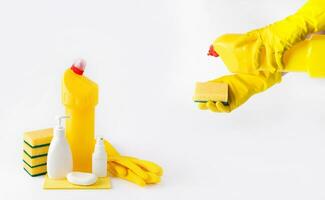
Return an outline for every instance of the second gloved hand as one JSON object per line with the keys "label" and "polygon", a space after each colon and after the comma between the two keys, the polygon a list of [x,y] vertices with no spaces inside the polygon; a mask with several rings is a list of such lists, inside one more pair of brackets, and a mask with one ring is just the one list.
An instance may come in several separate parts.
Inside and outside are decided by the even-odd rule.
{"label": "second gloved hand", "polygon": [[209,109],[214,112],[230,112],[234,110],[240,106],[248,100],[253,95],[264,91],[272,86],[277,83],[281,81],[282,73],[273,73],[275,74],[269,73],[261,72],[257,75],[241,74],[237,74],[225,76],[211,81],[213,82],[224,83],[228,83],[228,94],[229,96],[228,105],[225,105],[221,102],[214,102],[210,101],[206,103],[199,103],[198,105],[200,109],[205,110]]}

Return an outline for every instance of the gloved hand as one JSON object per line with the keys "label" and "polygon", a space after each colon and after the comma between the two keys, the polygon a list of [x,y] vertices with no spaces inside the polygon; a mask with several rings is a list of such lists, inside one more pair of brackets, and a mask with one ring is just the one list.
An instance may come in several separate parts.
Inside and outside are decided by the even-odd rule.
{"label": "gloved hand", "polygon": [[131,157],[125,156],[121,156],[115,148],[105,139],[104,145],[108,155],[108,170],[110,175],[118,177],[134,183],[141,186],[144,186],[148,184],[155,184],[160,182],[160,177],[162,176],[163,172],[162,168],[156,164],[152,162]]}
{"label": "gloved hand", "polygon": [[281,81],[282,73],[273,73],[261,72],[257,75],[243,74],[237,74],[225,76],[211,81],[213,82],[226,83],[228,84],[228,94],[229,96],[228,105],[226,105],[221,102],[212,102],[210,101],[206,103],[199,103],[198,105],[201,110],[206,110],[208,109],[214,112],[230,112],[237,108],[248,100],[252,96],[269,88],[275,84]]}
{"label": "gloved hand", "polygon": [[[309,0],[299,11],[285,19],[260,29],[255,30],[239,36],[233,41],[232,60],[237,60],[231,63],[230,66],[226,64],[231,72],[236,73],[256,73],[256,71],[279,72],[284,69],[283,62],[283,53],[299,41],[304,40],[308,34],[322,30],[325,26],[325,0]],[[217,39],[213,44],[213,49],[209,52],[215,52],[221,55],[222,52],[218,52],[218,47],[222,49],[222,45],[219,40],[228,36],[227,34]],[[267,65],[260,65],[264,58]]]}

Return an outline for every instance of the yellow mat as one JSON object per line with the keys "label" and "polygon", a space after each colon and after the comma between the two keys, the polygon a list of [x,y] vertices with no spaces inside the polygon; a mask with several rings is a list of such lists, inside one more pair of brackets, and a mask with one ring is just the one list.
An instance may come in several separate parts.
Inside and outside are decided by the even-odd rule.
{"label": "yellow mat", "polygon": [[88,186],[84,186],[74,185],[70,183],[65,179],[61,179],[57,180],[48,178],[48,177],[46,174],[43,186],[43,189],[61,189],[65,190],[72,189],[109,189],[111,188],[110,179],[108,176],[104,178],[98,178],[96,183],[92,185]]}

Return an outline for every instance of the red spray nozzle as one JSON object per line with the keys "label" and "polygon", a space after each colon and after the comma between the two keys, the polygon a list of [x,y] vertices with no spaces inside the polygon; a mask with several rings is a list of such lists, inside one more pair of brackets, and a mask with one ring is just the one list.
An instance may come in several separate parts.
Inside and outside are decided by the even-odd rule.
{"label": "red spray nozzle", "polygon": [[220,55],[214,50],[213,45],[211,45],[209,51],[207,55],[210,56],[217,57]]}

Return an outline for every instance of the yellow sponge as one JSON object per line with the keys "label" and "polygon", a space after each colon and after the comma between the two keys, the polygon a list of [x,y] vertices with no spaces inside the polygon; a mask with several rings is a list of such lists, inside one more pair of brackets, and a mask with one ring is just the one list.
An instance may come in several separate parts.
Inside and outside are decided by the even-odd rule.
{"label": "yellow sponge", "polygon": [[37,130],[35,131],[25,132],[23,137],[24,139],[23,150],[24,148],[23,159],[23,163],[24,169],[29,175],[33,176],[37,176],[46,174],[47,169],[46,164],[48,149],[53,136],[53,129],[51,128],[46,128],[48,129]]}
{"label": "yellow sponge", "polygon": [[23,166],[25,171],[31,176],[33,177],[43,175],[45,175],[47,171],[47,167],[46,164],[40,166],[32,167],[28,165],[28,164],[24,162]]}
{"label": "yellow sponge", "polygon": [[32,148],[35,148],[45,146],[49,146],[53,136],[53,128],[48,128],[46,129],[38,130],[27,132],[24,133],[24,142]]}
{"label": "yellow sponge", "polygon": [[195,93],[193,99],[196,102],[204,102],[211,101],[218,102],[216,101],[226,102],[224,103],[228,102],[228,84],[224,83],[208,82],[203,83],[197,82],[196,85]]}
{"label": "yellow sponge", "polygon": [[24,152],[30,156],[32,158],[38,157],[41,156],[46,156],[48,152],[49,146],[49,145],[37,147],[35,148],[31,148],[33,147],[29,146],[25,141],[23,145]]}
{"label": "yellow sponge", "polygon": [[47,160],[47,156],[43,156],[35,157],[33,158],[29,156],[29,155],[24,152],[23,153],[23,161],[27,164],[32,167],[34,167],[42,165],[46,165]]}

